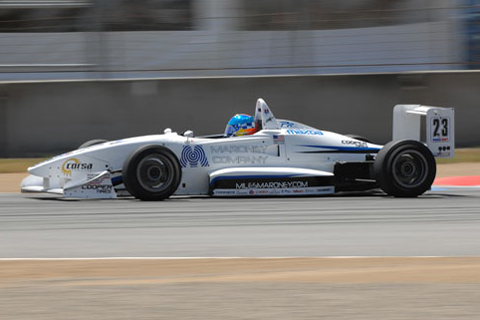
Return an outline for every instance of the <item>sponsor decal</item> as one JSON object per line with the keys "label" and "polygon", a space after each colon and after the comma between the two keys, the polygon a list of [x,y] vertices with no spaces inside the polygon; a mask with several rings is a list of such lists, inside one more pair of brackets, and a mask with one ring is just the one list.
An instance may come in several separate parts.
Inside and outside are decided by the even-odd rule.
{"label": "sponsor decal", "polygon": [[87,172],[92,171],[93,167],[93,163],[83,163],[76,158],[70,158],[65,161],[62,166],[62,173],[67,176],[71,176],[72,172]]}
{"label": "sponsor decal", "polygon": [[217,177],[211,181],[211,185],[212,189],[232,189],[236,190],[247,189],[271,189],[275,188],[280,189],[294,189],[312,187],[310,188],[317,187],[330,186],[334,184],[335,180],[333,176],[303,177],[281,177],[273,176],[269,177],[245,176],[240,176],[234,177]]}
{"label": "sponsor decal", "polygon": [[449,138],[433,138],[432,140],[435,142],[448,142],[449,140]]}
{"label": "sponsor decal", "polygon": [[433,143],[434,142],[448,142],[450,137],[450,127],[449,125],[450,121],[448,117],[446,118],[442,118],[434,117],[436,118],[432,118],[431,133]]}
{"label": "sponsor decal", "polygon": [[216,195],[236,195],[236,194],[235,190],[214,190],[214,192],[212,192]]}
{"label": "sponsor decal", "polygon": [[270,114],[270,110],[267,108],[265,108],[263,112],[265,114],[267,118],[265,120],[265,124],[266,124],[273,121],[274,119],[272,115]]}
{"label": "sponsor decal", "polygon": [[265,164],[267,159],[268,159],[268,156],[212,156],[212,162],[218,164]]}
{"label": "sponsor decal", "polygon": [[299,130],[289,129],[288,131],[287,129],[287,134],[292,135],[323,135],[323,132],[322,132],[318,130],[304,129],[306,130]]}
{"label": "sponsor decal", "polygon": [[334,186],[332,186],[317,188],[319,187],[313,187],[293,189],[216,189],[212,192],[214,196],[277,196],[316,195],[320,195],[331,194],[335,192]]}
{"label": "sponsor decal", "polygon": [[[110,180],[110,175],[108,175],[103,177],[102,176],[101,180],[95,180],[85,185],[82,185],[81,188],[83,190],[89,190],[94,191],[98,194],[109,194],[113,191],[113,187]],[[90,173],[88,176],[92,176]]]}
{"label": "sponsor decal", "polygon": [[295,123],[287,121],[282,121],[281,124],[281,128],[293,128],[295,125]]}
{"label": "sponsor decal", "polygon": [[[87,180],[89,180],[93,179],[99,175],[94,173],[90,173],[88,174],[87,175]],[[104,180],[103,178],[102,181]]]}
{"label": "sponsor decal", "polygon": [[113,186],[111,185],[92,184],[82,185],[82,190],[95,190],[96,192],[101,194],[102,193],[110,194],[112,191]]}
{"label": "sponsor decal", "polygon": [[331,194],[335,192],[334,185],[335,180],[333,176],[305,177],[255,177],[244,176],[242,177],[234,177],[216,178],[211,182],[211,186],[214,195],[219,196],[263,196],[270,195],[279,196],[284,195],[288,196],[314,194]]}
{"label": "sponsor decal", "polygon": [[273,135],[274,144],[284,144],[285,142],[285,140],[284,135]]}
{"label": "sponsor decal", "polygon": [[342,140],[341,143],[345,145],[349,145],[361,148],[367,148],[368,146],[369,145],[365,142],[352,140]]}
{"label": "sponsor decal", "polygon": [[308,181],[272,181],[270,182],[248,182],[236,183],[236,189],[275,189],[296,188],[307,188],[308,186]]}
{"label": "sponsor decal", "polygon": [[272,117],[268,117],[265,122],[266,123],[268,123],[274,120],[274,118]]}
{"label": "sponsor decal", "polygon": [[267,148],[266,146],[248,146],[244,145],[236,146],[220,145],[222,146],[211,146],[211,153],[214,154],[235,153],[258,153],[263,154],[266,152]]}
{"label": "sponsor decal", "polygon": [[203,167],[208,167],[209,163],[204,150],[202,146],[198,145],[194,146],[188,145],[184,145],[183,149],[181,154],[180,163],[182,167],[187,167],[189,164],[191,168],[196,168],[199,164]]}

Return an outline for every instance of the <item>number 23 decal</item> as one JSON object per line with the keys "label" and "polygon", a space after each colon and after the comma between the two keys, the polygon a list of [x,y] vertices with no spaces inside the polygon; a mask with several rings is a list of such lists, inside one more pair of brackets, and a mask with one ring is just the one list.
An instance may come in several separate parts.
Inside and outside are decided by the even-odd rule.
{"label": "number 23 decal", "polygon": [[443,142],[449,135],[449,119],[447,118],[433,118],[432,121],[433,129],[433,133],[432,137],[434,141],[438,141],[440,138]]}

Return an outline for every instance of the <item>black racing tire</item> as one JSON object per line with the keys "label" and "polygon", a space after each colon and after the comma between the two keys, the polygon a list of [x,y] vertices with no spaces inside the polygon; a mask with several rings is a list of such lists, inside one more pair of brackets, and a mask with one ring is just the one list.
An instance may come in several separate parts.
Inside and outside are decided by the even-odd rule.
{"label": "black racing tire", "polygon": [[372,143],[370,142],[372,141],[367,138],[363,136],[355,134],[345,134],[345,136],[347,136],[353,139],[354,139],[365,142],[370,143]]}
{"label": "black racing tire", "polygon": [[88,147],[99,144],[103,143],[108,142],[108,140],[102,139],[95,139],[87,141],[80,145],[77,149],[87,148]]}
{"label": "black racing tire", "polygon": [[374,176],[380,188],[386,193],[391,196],[398,197],[416,197],[430,189],[436,174],[436,164],[434,156],[428,148],[423,144],[417,141],[411,140],[402,140],[398,141],[393,141],[387,144],[381,149],[376,158],[374,164]]}
{"label": "black racing tire", "polygon": [[126,188],[133,196],[139,199],[147,201],[157,201],[166,199],[176,191],[181,180],[181,169],[180,164],[176,156],[168,149],[162,146],[154,145],[148,145],[139,148],[130,154],[126,159],[123,166],[122,178]]}

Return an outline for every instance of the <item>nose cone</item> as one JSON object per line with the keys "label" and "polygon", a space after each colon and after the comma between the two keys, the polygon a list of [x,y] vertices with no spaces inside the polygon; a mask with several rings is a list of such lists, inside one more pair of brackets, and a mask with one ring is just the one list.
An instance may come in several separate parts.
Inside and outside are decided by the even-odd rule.
{"label": "nose cone", "polygon": [[46,161],[45,161],[28,168],[28,172],[33,175],[43,177],[49,176],[52,169],[57,167],[58,165],[57,161],[51,159]]}
{"label": "nose cone", "polygon": [[44,179],[41,177],[36,176],[32,175],[29,175],[29,176],[23,179],[21,183],[21,191],[24,192],[40,192],[44,191],[43,185]]}

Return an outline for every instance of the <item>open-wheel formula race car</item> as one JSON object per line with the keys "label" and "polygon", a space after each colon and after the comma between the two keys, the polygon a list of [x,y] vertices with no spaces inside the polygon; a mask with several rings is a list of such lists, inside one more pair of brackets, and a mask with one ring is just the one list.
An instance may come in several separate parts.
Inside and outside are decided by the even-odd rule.
{"label": "open-wheel formula race car", "polygon": [[174,195],[255,196],[323,195],[344,191],[359,191],[380,188],[388,195],[399,197],[415,197],[430,189],[436,174],[435,157],[454,157],[454,110],[450,108],[431,107],[416,105],[397,105],[394,109],[393,141],[384,146],[371,143],[360,137],[354,137],[321,130],[293,121],[276,119],[264,100],[258,98],[254,118],[256,130],[254,134],[242,136],[228,136],[224,135],[195,137],[190,130],[181,135],[166,129],[164,134],[143,136],[107,142],[97,140],[84,144],[78,149],[58,156],[29,168],[30,175],[22,181],[22,192],[48,192],[76,198],[112,198],[131,195],[141,200],[162,200]]}

